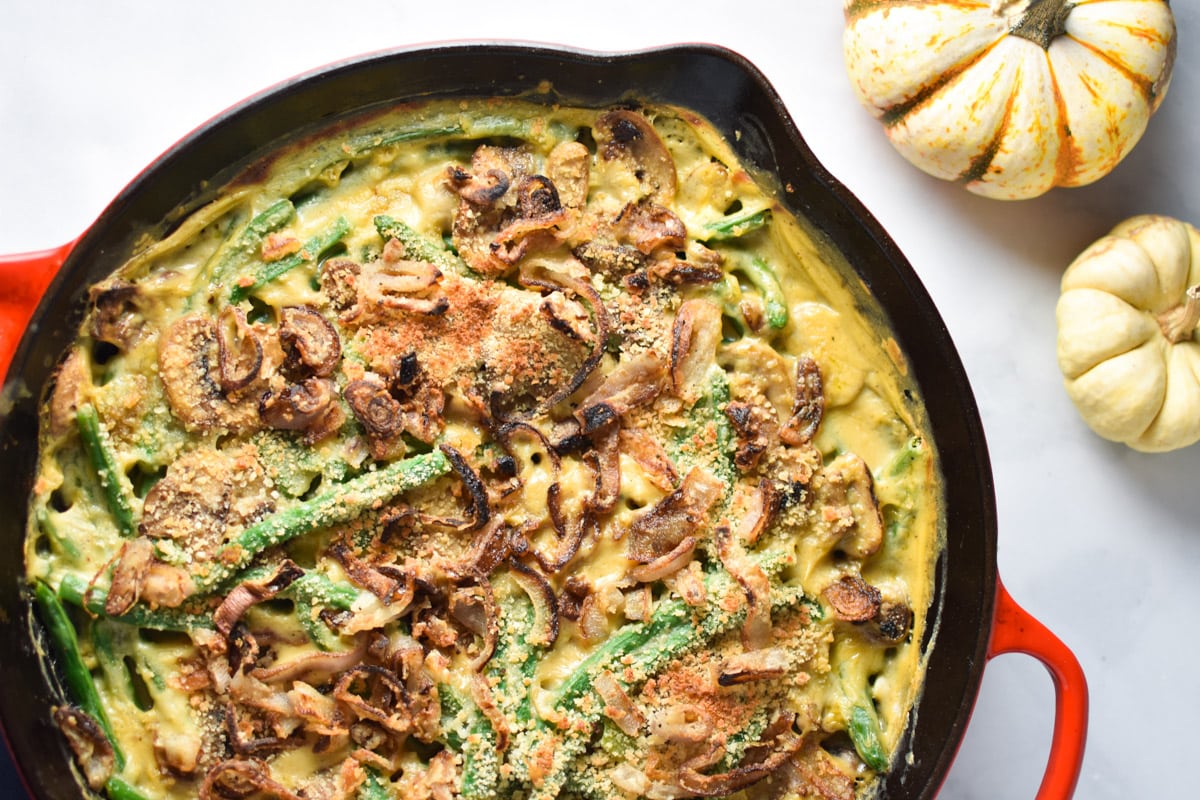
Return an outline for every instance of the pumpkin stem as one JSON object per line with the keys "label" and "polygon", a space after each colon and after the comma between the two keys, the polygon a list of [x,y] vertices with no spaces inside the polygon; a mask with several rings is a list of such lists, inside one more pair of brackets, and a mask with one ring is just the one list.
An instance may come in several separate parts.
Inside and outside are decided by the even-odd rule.
{"label": "pumpkin stem", "polygon": [[1200,320],[1200,285],[1194,285],[1187,290],[1185,302],[1165,312],[1158,317],[1158,323],[1166,337],[1173,345],[1192,338],[1195,329]]}
{"label": "pumpkin stem", "polygon": [[1066,21],[1076,4],[1071,0],[1032,0],[1031,4],[1010,30],[1010,34],[1030,40],[1044,49],[1048,49],[1052,40],[1066,32]]}

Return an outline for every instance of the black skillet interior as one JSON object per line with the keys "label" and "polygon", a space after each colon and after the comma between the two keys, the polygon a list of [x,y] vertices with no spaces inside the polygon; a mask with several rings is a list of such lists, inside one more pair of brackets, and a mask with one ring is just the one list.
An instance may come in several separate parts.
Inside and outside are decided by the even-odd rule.
{"label": "black skillet interior", "polygon": [[8,486],[0,519],[0,541],[8,554],[0,563],[0,646],[8,684],[0,696],[0,714],[14,753],[34,798],[52,800],[79,797],[64,745],[48,719],[56,695],[45,680],[23,583],[22,545],[26,524],[26,503],[34,470],[39,396],[61,352],[74,339],[87,287],[119,266],[137,233],[158,229],[180,207],[195,207],[203,186],[294,131],[368,107],[427,96],[507,96],[530,93],[543,79],[552,82],[551,98],[593,105],[642,101],[671,103],[697,110],[734,142],[740,156],[791,186],[782,199],[814,229],[818,238],[849,261],[885,313],[925,399],[945,479],[947,544],[938,568],[933,617],[937,643],[929,655],[926,686],[906,736],[912,758],[899,757],[881,795],[893,798],[929,798],[936,794],[962,737],[979,686],[991,624],[995,580],[996,521],[990,468],[978,413],[963,367],[934,305],[903,255],[864,207],[814,159],[774,89],[754,66],[735,53],[714,46],[690,45],[611,55],[508,43],[470,43],[407,49],[365,56],[283,83],[229,110],[192,133],[135,179],[85,234],[50,287],[16,353],[4,393],[14,404],[0,421],[0,485]]}

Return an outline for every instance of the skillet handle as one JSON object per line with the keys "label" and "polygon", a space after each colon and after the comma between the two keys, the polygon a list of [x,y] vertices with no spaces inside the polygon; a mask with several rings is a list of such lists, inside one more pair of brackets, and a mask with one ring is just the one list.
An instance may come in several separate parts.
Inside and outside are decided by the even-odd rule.
{"label": "skillet handle", "polygon": [[993,629],[987,655],[988,659],[1007,653],[1024,653],[1038,659],[1049,671],[1055,687],[1055,716],[1052,742],[1047,766],[1037,796],[1037,800],[1068,800],[1073,796],[1081,770],[1088,725],[1088,692],[1085,675],[1077,658],[1055,635],[1014,601],[998,578]]}
{"label": "skillet handle", "polygon": [[63,263],[74,246],[74,241],[57,248],[35,252],[0,256],[0,337],[0,376],[6,375],[17,346],[38,304],[51,280]]}

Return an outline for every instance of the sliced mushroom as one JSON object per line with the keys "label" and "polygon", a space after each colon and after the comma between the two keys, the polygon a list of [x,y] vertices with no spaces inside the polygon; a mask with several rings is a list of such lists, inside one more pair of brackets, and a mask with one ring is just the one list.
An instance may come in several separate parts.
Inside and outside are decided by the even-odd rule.
{"label": "sliced mushroom", "polygon": [[557,189],[557,194],[562,206],[579,209],[586,204],[589,188],[591,155],[586,146],[579,142],[565,141],[557,144],[548,155],[546,161],[546,175]]}
{"label": "sliced mushroom", "polygon": [[819,367],[813,359],[807,356],[801,356],[797,361],[795,392],[795,398],[791,416],[784,424],[779,433],[779,437],[786,445],[797,446],[810,442],[815,435],[823,419],[824,409],[823,381]]}
{"label": "sliced mushroom", "polygon": [[593,136],[597,144],[600,157],[607,161],[620,161],[636,178],[640,186],[640,196],[665,206],[673,205],[677,185],[677,177],[674,159],[650,122],[642,114],[626,109],[619,109],[605,113],[596,120],[593,129]]}
{"label": "sliced mushroom", "polygon": [[198,449],[177,458],[168,468],[163,478],[154,484],[145,498],[139,532],[153,539],[171,539],[197,557],[203,558],[212,554],[223,543],[233,504],[235,464],[232,458],[216,450]]}
{"label": "sliced mushroom", "polygon": [[342,425],[344,414],[336,401],[337,395],[336,385],[331,379],[311,377],[300,383],[289,385],[278,391],[268,391],[259,399],[259,412],[264,423],[274,429],[304,432],[305,442],[311,444],[335,432]]}
{"label": "sliced mushroom", "polygon": [[598,272],[611,279],[617,279],[643,269],[648,264],[648,258],[632,245],[593,239],[573,247],[572,254],[594,272]]}
{"label": "sliced mushroom", "polygon": [[220,387],[220,357],[216,322],[212,318],[200,313],[192,313],[179,318],[164,331],[159,341],[158,354],[159,375],[173,414],[190,430],[205,430],[220,428],[246,433],[251,432],[259,426],[255,400],[248,392],[228,399]]}
{"label": "sliced mushroom", "polygon": [[648,268],[648,275],[675,286],[698,285],[704,285],[717,283],[724,278],[725,274],[719,266],[700,264],[670,256],[659,258]]}
{"label": "sliced mushroom", "polygon": [[[572,327],[572,338],[591,343],[590,352],[581,362],[570,378],[537,402],[531,413],[540,413],[549,410],[575,392],[593,372],[603,358],[612,323],[605,306],[596,289],[587,280],[551,269],[540,263],[532,264],[522,264],[518,279],[523,286],[548,293],[559,292],[572,295],[590,309],[594,332],[591,336],[580,334],[578,328]],[[565,318],[560,315],[559,324],[566,324]],[[550,327],[556,328],[555,320],[551,318]],[[539,310],[545,309],[545,300]]]}
{"label": "sliced mushroom", "polygon": [[628,557],[645,565],[670,553],[688,537],[697,535],[708,522],[708,512],[725,490],[725,484],[703,468],[695,467],[686,476],[678,488],[633,522],[629,529]]}
{"label": "sliced mushroom", "polygon": [[778,419],[774,410],[769,404],[757,404],[732,401],[727,404],[724,412],[732,427],[736,438],[736,448],[734,456],[734,465],[743,473],[751,472],[756,469],[763,455],[777,435],[778,429]]}
{"label": "sliced mushroom", "polygon": [[687,236],[686,226],[680,217],[667,207],[651,202],[642,202],[628,205],[623,209],[616,222],[617,230],[641,253],[648,256],[660,250],[665,250],[672,253],[683,250],[686,246]]}
{"label": "sliced mushroom", "polygon": [[520,148],[507,148],[482,145],[473,152],[470,171],[453,166],[448,173],[448,185],[461,198],[452,227],[453,242],[460,256],[475,270],[486,276],[493,277],[506,273],[513,264],[497,257],[494,238],[507,224],[517,217],[515,189],[524,177],[533,174],[533,160],[529,152]]}
{"label": "sliced mushroom", "polygon": [[263,364],[263,346],[254,330],[248,323],[244,311],[234,306],[227,306],[219,314],[217,320],[217,333],[219,364],[218,382],[222,392],[227,396],[245,388],[258,378]]}
{"label": "sliced mushroom", "polygon": [[142,299],[139,288],[133,284],[118,278],[92,287],[88,293],[94,310],[91,319],[91,331],[94,338],[123,350],[127,349],[141,331],[144,321],[140,307]]}
{"label": "sliced mushroom", "polygon": [[824,589],[822,594],[832,607],[837,618],[849,622],[865,622],[874,618],[879,614],[881,606],[881,595],[878,589],[865,582],[860,575],[845,574]]}
{"label": "sliced mushroom", "polygon": [[368,371],[361,378],[349,382],[343,390],[343,394],[355,417],[365,428],[369,436],[387,439],[396,435],[402,430],[401,409],[400,404],[391,394],[388,384],[381,375]]}
{"label": "sliced mushroom", "polygon": [[907,638],[912,626],[914,615],[912,610],[906,603],[883,600],[877,613],[865,626],[872,637],[879,641],[889,644],[899,644]]}
{"label": "sliced mushroom", "polygon": [[115,764],[115,754],[112,746],[100,725],[95,719],[80,709],[70,706],[61,706],[53,710],[54,721],[66,739],[75,758],[76,763],[90,788],[98,792],[111,777]]}
{"label": "sliced mushroom", "polygon": [[708,385],[710,372],[716,363],[716,353],[721,340],[721,310],[716,304],[704,299],[690,299],[681,304],[673,323],[671,352],[670,377],[674,394],[687,403],[694,403],[704,392]]}
{"label": "sliced mushroom", "polygon": [[873,478],[868,467],[861,457],[845,452],[823,468],[817,487],[818,501],[832,512],[840,510],[844,513],[831,513],[833,520],[833,534],[844,551],[850,556],[860,560],[870,557],[882,546],[884,530],[882,515],[875,495]]}
{"label": "sliced mushroom", "polygon": [[60,437],[75,429],[77,412],[87,388],[92,385],[91,374],[87,359],[82,349],[76,347],[71,349],[57,370],[54,377],[54,386],[50,399],[48,413],[49,417],[48,421],[52,435]]}
{"label": "sliced mushroom", "polygon": [[336,370],[341,357],[341,342],[336,328],[312,306],[292,306],[280,309],[279,338],[285,354],[283,370],[297,380],[311,376],[328,377]]}
{"label": "sliced mushroom", "polygon": [[340,314],[353,308],[358,298],[357,281],[362,268],[359,263],[350,259],[338,257],[329,259],[322,264],[320,275],[320,286],[332,309]]}

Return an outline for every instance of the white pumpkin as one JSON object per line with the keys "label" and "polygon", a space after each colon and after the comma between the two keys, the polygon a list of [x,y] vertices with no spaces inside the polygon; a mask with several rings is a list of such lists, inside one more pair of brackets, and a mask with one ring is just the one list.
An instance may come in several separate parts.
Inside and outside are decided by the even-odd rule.
{"label": "white pumpkin", "polygon": [[1146,215],[1125,220],[1079,255],[1064,274],[1056,313],[1058,328],[1058,359],[1068,393],[1088,425],[1099,435],[1144,451],[1166,451],[1200,441],[1200,342],[1196,341],[1197,324],[1200,320],[1200,234],[1192,225],[1166,217]]}
{"label": "white pumpkin", "polygon": [[1110,172],[1140,138],[1168,88],[1175,51],[1175,23],[1167,0],[845,0],[844,54],[852,84],[863,103],[880,119],[892,144],[911,162],[936,177],[963,183],[971,192],[995,198],[1016,199],[1037,196],[1056,186],[1080,186],[1094,181]]}

